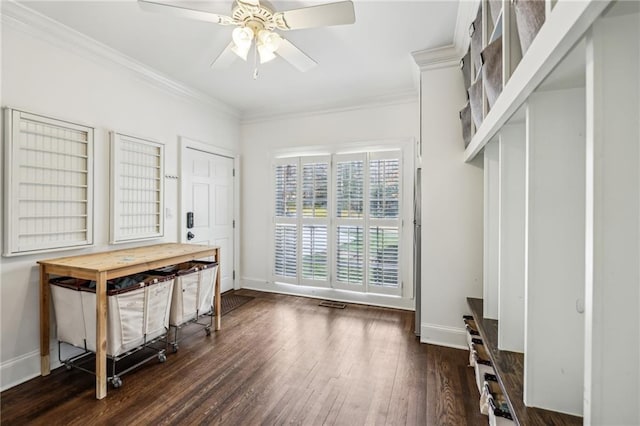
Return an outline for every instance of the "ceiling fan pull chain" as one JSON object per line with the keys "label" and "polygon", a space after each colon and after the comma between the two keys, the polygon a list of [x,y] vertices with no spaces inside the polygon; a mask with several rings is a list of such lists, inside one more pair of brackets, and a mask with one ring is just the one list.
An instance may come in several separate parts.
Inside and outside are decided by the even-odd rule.
{"label": "ceiling fan pull chain", "polygon": [[253,79],[256,80],[257,80],[258,76],[258,60],[257,43],[254,43],[254,64]]}

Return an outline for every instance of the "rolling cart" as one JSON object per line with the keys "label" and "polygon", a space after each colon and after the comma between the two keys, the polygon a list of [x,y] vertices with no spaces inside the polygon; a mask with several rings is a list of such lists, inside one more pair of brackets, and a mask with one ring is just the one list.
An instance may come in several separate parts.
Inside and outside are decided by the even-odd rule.
{"label": "rolling cart", "polygon": [[[201,326],[207,336],[211,335],[211,330],[214,325],[214,300],[216,277],[218,270],[218,263],[205,261],[191,261],[150,272],[154,274],[175,276],[173,294],[169,319],[169,327],[174,331],[173,338],[170,342],[174,353],[178,351],[179,341],[189,335],[180,337],[180,330],[189,324],[196,324]],[[208,315],[210,320],[204,322],[200,321]],[[195,334],[198,330],[188,335]]]}
{"label": "rolling cart", "polygon": [[[111,364],[111,374],[106,379],[116,388],[122,386],[122,375],[154,359],[164,362],[166,357],[168,322],[174,283],[174,275],[157,276],[148,274],[138,274],[107,281],[107,358]],[[75,368],[92,374],[96,373],[83,365],[96,353],[95,337],[96,323],[96,299],[95,282],[87,280],[65,277],[50,279],[50,287],[56,319],[58,340],[58,358],[68,369]],[[119,371],[118,362],[134,354],[141,354],[147,352],[146,357]],[[62,344],[68,344],[83,350],[84,352],[62,360]]]}

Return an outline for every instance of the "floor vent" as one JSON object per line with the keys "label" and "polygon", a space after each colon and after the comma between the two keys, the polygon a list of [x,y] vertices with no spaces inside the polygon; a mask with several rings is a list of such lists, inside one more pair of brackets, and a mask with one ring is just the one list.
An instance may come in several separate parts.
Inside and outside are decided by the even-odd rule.
{"label": "floor vent", "polygon": [[331,308],[342,309],[346,308],[347,305],[344,303],[329,301],[322,301],[319,305],[319,306]]}

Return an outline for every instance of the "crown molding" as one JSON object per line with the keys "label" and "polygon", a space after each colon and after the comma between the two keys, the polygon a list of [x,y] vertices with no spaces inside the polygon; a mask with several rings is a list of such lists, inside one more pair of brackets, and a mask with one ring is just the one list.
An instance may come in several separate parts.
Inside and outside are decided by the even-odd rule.
{"label": "crown molding", "polygon": [[481,0],[460,0],[458,4],[458,8],[452,44],[445,46],[412,52],[414,60],[421,71],[430,70],[454,66],[458,66],[462,58],[468,49],[470,43],[469,28],[475,18]]}
{"label": "crown molding", "polygon": [[294,106],[290,108],[285,107],[275,111],[273,107],[245,113],[241,119],[241,124],[251,124],[280,119],[298,118],[310,116],[314,116],[380,107],[398,105],[410,103],[417,103],[419,100],[419,89],[413,88],[380,96],[365,98],[346,100],[336,103],[335,102],[305,107]]}
{"label": "crown molding", "polygon": [[221,113],[236,119],[240,117],[239,111],[205,93],[190,87],[137,61],[126,55],[56,21],[14,0],[1,0],[0,18],[1,23],[22,32],[40,39],[83,57],[89,57],[103,63],[116,65],[157,88],[190,100],[206,104]]}
{"label": "crown molding", "polygon": [[441,47],[428,49],[412,52],[412,55],[416,63],[421,71],[429,70],[454,66],[459,66],[461,56],[455,45],[449,45]]}

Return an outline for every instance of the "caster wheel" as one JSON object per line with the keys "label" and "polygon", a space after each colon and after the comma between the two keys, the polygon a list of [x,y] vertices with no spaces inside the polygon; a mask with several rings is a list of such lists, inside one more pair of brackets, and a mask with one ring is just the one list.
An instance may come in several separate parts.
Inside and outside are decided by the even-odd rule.
{"label": "caster wheel", "polygon": [[122,379],[121,380],[118,376],[114,376],[111,381],[114,388],[120,388],[122,385],[123,384]]}
{"label": "caster wheel", "polygon": [[208,325],[205,329],[206,336],[210,336],[211,334],[211,329]]}
{"label": "caster wheel", "polygon": [[67,371],[71,371],[72,369],[72,365],[71,365],[67,363],[66,362],[65,367]]}
{"label": "caster wheel", "polygon": [[172,344],[172,350],[175,354],[177,352],[179,347],[178,344],[174,344],[176,343]]}
{"label": "caster wheel", "polygon": [[158,355],[158,359],[160,363],[164,363],[167,359],[166,355],[163,353],[159,353]]}

